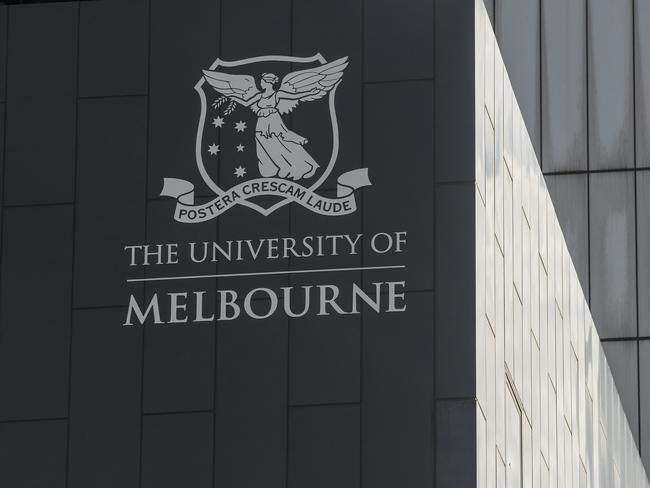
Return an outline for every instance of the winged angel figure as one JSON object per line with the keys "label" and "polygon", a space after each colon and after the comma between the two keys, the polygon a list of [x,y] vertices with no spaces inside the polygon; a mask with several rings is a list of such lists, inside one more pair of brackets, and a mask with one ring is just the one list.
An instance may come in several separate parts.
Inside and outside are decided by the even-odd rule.
{"label": "winged angel figure", "polygon": [[297,180],[313,177],[319,166],[303,146],[308,143],[307,139],[288,129],[283,122],[281,115],[290,113],[300,102],[314,101],[323,97],[340,83],[344,70],[348,64],[348,57],[343,58],[315,67],[286,74],[278,88],[279,77],[272,73],[262,73],[259,90],[253,76],[229,74],[217,71],[203,70],[204,78],[217,92],[246,107],[250,107],[258,117],[255,131],[259,172],[264,177],[275,177]]}

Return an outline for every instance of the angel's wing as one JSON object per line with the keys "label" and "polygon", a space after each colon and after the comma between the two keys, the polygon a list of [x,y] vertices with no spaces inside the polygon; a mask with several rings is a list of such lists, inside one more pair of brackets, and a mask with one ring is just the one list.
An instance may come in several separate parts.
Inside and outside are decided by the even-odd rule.
{"label": "angel's wing", "polygon": [[215,71],[203,70],[205,80],[219,93],[225,96],[230,97],[236,101],[243,104],[256,95],[259,91],[252,76],[248,75],[236,75]]}
{"label": "angel's wing", "polygon": [[339,83],[343,75],[343,71],[348,65],[348,57],[344,57],[323,65],[287,74],[283,79],[279,90],[287,93],[300,95],[303,92],[305,96],[295,99],[285,99],[279,100],[277,107],[279,112],[283,114],[289,113],[297,106],[300,101],[310,101],[319,99],[323,97]]}

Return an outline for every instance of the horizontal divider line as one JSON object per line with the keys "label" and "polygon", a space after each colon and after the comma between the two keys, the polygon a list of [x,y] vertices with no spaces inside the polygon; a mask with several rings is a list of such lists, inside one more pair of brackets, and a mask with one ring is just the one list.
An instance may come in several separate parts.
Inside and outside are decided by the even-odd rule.
{"label": "horizontal divider line", "polygon": [[355,406],[360,406],[362,401],[340,401],[338,402],[334,401],[332,402],[308,403],[289,403],[287,406],[292,409],[319,408],[328,407]]}
{"label": "horizontal divider line", "polygon": [[606,168],[593,169],[595,168],[585,169],[552,170],[546,171],[542,170],[543,176],[561,176],[582,175],[597,174],[618,173],[643,172],[650,171],[650,166],[638,166],[634,167]]}
{"label": "horizontal divider line", "polygon": [[203,414],[213,414],[215,409],[200,409],[198,410],[186,410],[164,411],[143,412],[140,414],[144,417],[165,416],[180,415]]}
{"label": "horizontal divider line", "polygon": [[0,425],[3,424],[31,423],[50,422],[54,422],[67,421],[70,419],[67,417],[42,417],[40,418],[9,418],[0,420]]}
{"label": "horizontal divider line", "polygon": [[392,265],[388,266],[369,266],[361,267],[339,268],[316,269],[300,270],[271,271],[265,272],[233,273],[201,275],[158,277],[150,278],[142,278],[126,279],[127,283],[138,282],[165,281],[197,279],[216,278],[239,277],[250,277],[276,275],[304,274],[313,273],[336,272],[342,272],[374,270],[403,269],[407,267],[404,265]]}

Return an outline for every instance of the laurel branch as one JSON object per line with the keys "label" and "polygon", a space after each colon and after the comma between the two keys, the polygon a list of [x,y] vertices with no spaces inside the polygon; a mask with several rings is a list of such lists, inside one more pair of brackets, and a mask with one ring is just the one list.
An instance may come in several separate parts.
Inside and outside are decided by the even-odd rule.
{"label": "laurel branch", "polygon": [[222,112],[224,116],[227,116],[234,112],[237,105],[237,102],[225,96],[221,96],[212,103],[212,107],[216,110],[218,110],[224,107]]}

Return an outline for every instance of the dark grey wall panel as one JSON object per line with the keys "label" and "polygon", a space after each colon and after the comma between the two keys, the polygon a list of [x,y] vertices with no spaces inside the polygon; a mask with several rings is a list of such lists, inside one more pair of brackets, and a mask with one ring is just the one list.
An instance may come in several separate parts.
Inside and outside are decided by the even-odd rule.
{"label": "dark grey wall panel", "polygon": [[156,0],[151,3],[151,41],[149,103],[149,136],[152,143],[149,147],[149,185],[148,192],[151,197],[156,197],[160,194],[164,177],[174,177],[190,180],[196,184],[197,195],[207,190],[197,177],[196,163],[194,159],[196,134],[200,110],[199,98],[193,87],[202,76],[201,70],[207,68],[218,55],[219,25],[219,4],[217,0],[185,0],[181,9],[175,0]]}
{"label": "dark grey wall panel", "polygon": [[73,316],[71,379],[69,488],[105,488],[114,487],[139,488],[141,400],[141,351],[142,329],[120,327],[124,320],[125,309],[77,310]]}
{"label": "dark grey wall panel", "polygon": [[[331,176],[322,188],[335,188],[337,176],[346,171],[362,166],[362,106],[363,102],[362,91],[363,63],[362,40],[362,0],[333,0],[326,2],[318,0],[302,0],[293,4],[293,21],[292,54],[302,56],[310,56],[320,51],[329,62],[344,56],[349,58],[349,64],[345,71],[342,84],[336,91],[336,107],[340,136],[340,145],[335,174]],[[309,112],[297,110],[292,113],[293,122],[297,128],[310,116]],[[320,119],[324,131],[329,131],[329,118],[325,116]],[[322,142],[310,139],[310,146]],[[328,138],[323,138],[323,144],[329,144]]]}
{"label": "dark grey wall panel", "polygon": [[635,105],[636,111],[636,161],[638,167],[650,167],[650,161],[650,2],[642,0],[634,1],[635,9],[635,55],[636,93]]}
{"label": "dark grey wall panel", "polygon": [[241,320],[236,323],[218,325],[217,376],[215,442],[215,486],[265,486],[271,488],[286,488],[287,392],[288,367],[287,363],[288,325],[286,319],[280,317],[269,321]]}
{"label": "dark grey wall panel", "polygon": [[[638,276],[638,304],[639,336],[646,337],[650,337],[650,300],[647,299],[650,295],[650,171],[637,172],[637,230],[638,234],[637,238],[638,254],[637,270]],[[647,417],[650,423],[650,410]]]}
{"label": "dark grey wall panel", "polygon": [[635,242],[634,174],[630,172],[590,174],[590,226],[591,308],[596,326],[601,338],[618,337],[632,337],[636,335],[636,295]]}
{"label": "dark grey wall panel", "polygon": [[408,310],[400,315],[383,314],[364,321],[362,379],[362,477],[364,486],[380,488],[403,486],[414,488],[430,488],[433,484],[433,387],[434,382],[433,321],[433,293],[408,293],[407,298]]}
{"label": "dark grey wall panel", "polygon": [[7,45],[6,41],[7,37],[7,26],[8,18],[7,13],[9,9],[5,6],[0,6],[0,39],[6,40],[0,44],[0,100],[4,102],[6,93],[6,67]]}
{"label": "dark grey wall panel", "polygon": [[146,189],[146,100],[142,97],[85,100],[79,101],[79,139],[77,176],[75,282],[75,307],[128,305],[129,293],[136,288],[126,284],[125,277],[134,277],[124,246],[139,244],[143,241]]}
{"label": "dark grey wall panel", "polygon": [[[476,367],[475,360],[466,360],[475,357],[476,345],[476,303],[465,298],[467,289],[475,289],[476,283],[475,204],[476,186],[474,182],[463,184],[447,184],[436,186],[436,260],[435,309],[436,333],[436,398],[453,398],[474,397],[476,390]],[[466,340],[457,340],[463,336]],[[454,371],[453,376],[447,373]]]}
{"label": "dark grey wall panel", "polygon": [[42,422],[0,423],[0,485],[18,488],[66,488],[66,421],[48,421]]}
{"label": "dark grey wall panel", "polygon": [[79,62],[79,96],[106,96],[143,94],[147,93],[148,42],[149,38],[148,33],[149,18],[148,13],[148,0],[139,0],[124,2],[103,1],[80,3]]}
{"label": "dark grey wall panel", "polygon": [[[188,328],[185,324],[169,325],[158,328],[154,327],[146,328],[144,366],[144,404],[143,409],[146,413],[203,410],[211,409],[213,404],[214,364],[214,324],[209,324]],[[206,308],[215,306],[205,304]]]}
{"label": "dark grey wall panel", "polygon": [[6,194],[5,201],[12,204],[72,202],[74,195],[75,119],[77,17],[78,7],[73,3],[58,3],[45,6],[14,7],[10,9],[9,38],[8,44],[21,49],[10,49],[8,55],[8,65],[7,122]]}
{"label": "dark grey wall panel", "polygon": [[[69,330],[70,326],[73,212],[71,206],[50,206],[5,209],[4,217],[2,271],[0,306],[0,398],[0,419],[21,419],[65,417],[68,409]],[[43,237],[47,235],[47,249],[43,248]],[[33,305],[37,297],[39,306]]]}
{"label": "dark grey wall panel", "polygon": [[[332,317],[307,316],[303,318],[291,319],[289,338],[289,386],[289,404],[294,405],[358,402],[360,397],[360,335],[361,319],[359,315],[337,317],[333,322]],[[314,217],[313,213],[299,206],[291,209],[291,230],[299,235],[326,235],[347,234],[354,236],[362,232],[361,211],[334,219],[325,217]],[[290,276],[289,283],[295,287],[325,283],[340,286],[342,291],[348,288],[350,280],[362,284],[362,272],[323,273],[315,283],[313,274],[298,274]],[[307,260],[309,264],[296,260],[291,260],[290,269],[357,267],[362,266],[363,254],[360,243],[357,255],[325,256]],[[339,301],[344,310],[351,310],[350,298],[346,296]],[[335,196],[335,191],[329,191],[328,196]]]}
{"label": "dark grey wall panel", "polygon": [[360,444],[359,440],[360,430],[360,407],[356,405],[338,405],[338,406],[300,407],[291,408],[289,414],[289,443],[288,488],[329,488],[333,487],[348,488],[358,488],[360,484]]}
{"label": "dark grey wall panel", "polygon": [[[451,400],[436,401],[436,424],[437,428],[435,442],[437,451],[436,466],[436,487],[473,488],[477,485],[477,465],[475,461],[477,454],[477,405],[474,399]],[[491,454],[495,455],[498,463],[499,456],[492,451]],[[497,486],[505,486],[504,482]]]}
{"label": "dark grey wall panel", "polygon": [[583,289],[588,296],[589,286],[589,237],[588,228],[589,224],[588,199],[588,179],[586,174],[570,175],[546,176],[546,181],[562,230],[563,235]]}
{"label": "dark grey wall panel", "polygon": [[141,488],[153,488],[183,486],[201,488],[212,487],[213,472],[211,455],[213,442],[213,415],[209,413],[193,413],[189,414],[161,415],[145,416],[143,420],[142,473]]}
{"label": "dark grey wall panel", "polygon": [[[581,1],[565,0],[542,1],[542,103],[541,107],[543,171],[587,170],[587,85],[586,12],[585,3]],[[515,46],[510,46],[505,59],[513,58],[512,63],[527,63],[518,57]],[[521,87],[515,84],[514,88],[517,93]]]}
{"label": "dark grey wall panel", "polygon": [[[433,230],[432,226],[434,207],[433,199],[434,157],[431,136],[433,132],[433,82],[416,82],[367,85],[365,92],[365,119],[364,134],[365,162],[374,185],[378,190],[366,192],[363,203],[364,233],[371,235],[378,232],[400,231],[414,229],[421,230],[408,236],[407,251],[401,256],[394,256],[402,261],[389,264],[405,264],[409,270],[409,279],[406,284],[409,290],[431,290],[433,286]],[[386,257],[372,253],[365,257],[364,266],[386,265]],[[388,199],[382,189],[389,191],[395,196]],[[401,204],[396,206],[394,198],[398,198]],[[400,141],[392,144],[386,141]],[[417,208],[417,213],[411,210]]]}
{"label": "dark grey wall panel", "polygon": [[632,0],[590,0],[588,24],[589,40],[588,58],[589,88],[589,133],[590,169],[634,167],[633,73]]}
{"label": "dark grey wall panel", "polygon": [[[213,407],[215,340],[215,325],[207,323],[190,327],[185,324],[168,324],[163,327],[147,327],[145,331],[144,362],[143,407],[144,413],[207,410]],[[150,201],[147,207],[147,242],[160,243],[212,242],[216,240],[216,224],[212,222],[190,226],[176,222],[170,217],[174,211],[175,201],[169,199]],[[216,303],[216,279],[200,281],[201,285],[189,290],[179,286],[178,281],[147,283],[145,297],[147,301],[155,292],[160,297],[173,292],[188,292],[190,297],[195,290],[204,291],[205,310],[214,310]],[[179,264],[160,265],[147,270],[147,277],[186,276],[216,273],[216,265],[196,264],[182,260]]]}
{"label": "dark grey wall panel", "polygon": [[[291,5],[289,0],[278,0],[271,2],[260,0],[221,0],[223,17],[221,22],[222,34],[219,48],[223,59],[232,60],[250,57],[254,55],[288,55],[291,47]],[[246,25],[245,30],[240,27]]]}
{"label": "dark grey wall panel", "polygon": [[637,445],[639,444],[639,409],[638,411],[639,399],[638,354],[636,341],[613,341],[602,343],[620,398],[632,432]]}
{"label": "dark grey wall panel", "polygon": [[435,71],[436,75],[435,90],[435,163],[436,181],[475,181],[475,150],[476,146],[474,132],[467,129],[475,118],[475,74],[476,58],[474,32],[475,27],[474,8],[474,0],[436,0],[435,5]]}
{"label": "dark grey wall panel", "polygon": [[[540,103],[540,0],[499,0],[499,7],[496,13],[497,39],[518,103],[535,150],[539,155],[541,130]],[[512,54],[508,51],[516,51],[516,56]]]}
{"label": "dark grey wall panel", "polygon": [[292,319],[289,350],[290,354],[290,404],[317,404],[358,402],[360,398],[360,316],[343,316],[334,320],[330,317],[312,317],[301,319]]}
{"label": "dark grey wall panel", "polygon": [[434,2],[427,0],[387,0],[379,2],[364,2],[365,81],[400,80],[422,78],[431,78],[433,74],[433,17]]}
{"label": "dark grey wall panel", "polygon": [[[4,174],[2,173],[4,166],[4,153],[5,119],[5,112],[6,108],[5,103],[0,103],[0,174]],[[3,215],[2,209],[4,200],[3,196],[4,194],[4,178],[0,183],[0,226],[2,225]]]}

